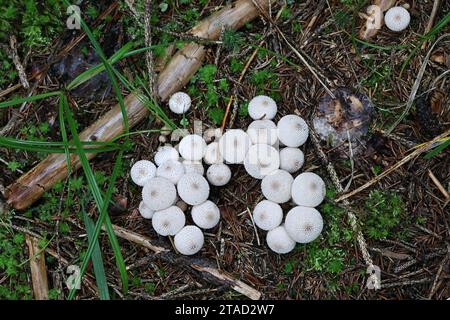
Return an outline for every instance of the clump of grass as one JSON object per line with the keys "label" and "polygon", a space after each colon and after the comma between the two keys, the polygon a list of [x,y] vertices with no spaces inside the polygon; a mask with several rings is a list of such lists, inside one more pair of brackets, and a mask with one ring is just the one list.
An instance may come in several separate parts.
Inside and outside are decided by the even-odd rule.
{"label": "clump of grass", "polygon": [[390,192],[385,192],[378,190],[372,190],[370,193],[368,198],[365,203],[365,212],[367,212],[367,216],[365,226],[365,232],[370,238],[377,239],[383,239],[388,237],[402,221],[402,215],[405,209],[405,206],[401,198],[398,194]]}

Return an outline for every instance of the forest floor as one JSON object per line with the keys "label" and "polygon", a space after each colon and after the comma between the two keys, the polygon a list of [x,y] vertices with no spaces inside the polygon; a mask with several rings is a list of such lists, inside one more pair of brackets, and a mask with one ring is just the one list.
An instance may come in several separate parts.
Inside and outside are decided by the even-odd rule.
{"label": "forest floor", "polygon": [[[273,3],[268,17],[258,17],[237,31],[224,30],[219,42],[206,42],[207,55],[203,64],[184,89],[193,98],[193,108],[184,116],[175,116],[164,101],[158,101],[166,116],[177,126],[192,129],[194,120],[202,120],[204,127],[220,126],[231,94],[236,98],[227,122],[227,128],[246,128],[251,121],[247,111],[248,101],[257,94],[272,96],[279,106],[277,118],[293,112],[310,121],[317,112],[318,102],[330,89],[345,88],[367,95],[374,105],[374,113],[359,154],[350,153],[348,147],[333,147],[322,140],[321,147],[347,193],[365,184],[405,159],[405,163],[366,188],[350,196],[347,204],[337,199],[343,194],[337,190],[311,138],[301,147],[305,154],[304,171],[314,171],[323,177],[327,185],[327,198],[318,208],[324,219],[324,230],[320,238],[285,255],[274,254],[265,243],[265,233],[254,228],[249,213],[262,198],[259,181],[249,176],[242,166],[232,166],[232,181],[220,190],[212,190],[211,199],[220,207],[222,218],[219,226],[206,233],[204,248],[193,258],[179,259],[176,255],[163,253],[156,255],[149,249],[119,238],[117,248],[113,247],[107,233],[100,233],[96,261],[87,265],[85,280],[75,297],[79,299],[99,299],[101,289],[93,274],[103,274],[109,288],[108,297],[115,299],[245,299],[225,283],[218,283],[188,266],[194,263],[208,263],[259,291],[263,299],[447,299],[449,295],[449,226],[450,148],[428,150],[406,159],[420,145],[447,131],[450,123],[450,49],[449,28],[450,2],[442,0],[430,33],[427,29],[434,1],[399,1],[410,6],[411,24],[406,30],[395,34],[384,26],[373,39],[362,41],[357,37],[362,21],[360,14],[371,3],[363,0],[288,1]],[[14,210],[0,195],[0,299],[30,299],[34,297],[27,237],[37,239],[45,259],[50,299],[66,299],[70,295],[65,283],[68,265],[81,265],[88,248],[87,226],[91,228],[99,214],[85,170],[78,170],[46,192],[43,197],[26,210]],[[84,30],[67,30],[65,7],[57,0],[11,1],[0,10],[0,103],[62,89],[77,75],[101,62]],[[139,215],[140,189],[131,182],[129,171],[131,164],[140,159],[152,159],[159,145],[159,134],[144,130],[160,130],[164,123],[153,114],[131,129],[132,135],[119,141],[125,151],[102,152],[90,162],[91,174],[103,195],[112,187],[111,205],[108,212],[113,224],[151,239],[152,243],[173,250],[171,240],[156,235],[149,221]],[[50,96],[45,99],[0,109],[0,193],[52,152],[40,143],[64,141],[60,118],[60,96]],[[212,0],[153,0],[150,19],[155,73],[159,72],[172,52],[181,46],[177,41],[187,41],[186,32],[200,21],[223,7],[228,1]],[[144,47],[144,0],[120,1],[81,5],[81,13],[108,58],[131,41],[134,49]],[[119,99],[104,72],[71,91],[65,90],[78,133],[106,113]],[[132,83],[145,89],[157,77],[149,75],[144,52],[120,60],[114,65]],[[381,289],[372,290],[366,286],[367,270],[355,232],[348,219],[348,212],[354,212],[374,265],[381,269]],[[318,77],[301,61],[288,42],[306,59]],[[117,266],[118,248],[127,270]],[[128,280],[128,292],[122,290],[124,272]],[[119,85],[124,97],[130,88]],[[122,160],[114,174],[113,169],[118,157]],[[28,78],[29,88],[25,84],[21,72]],[[418,80],[419,86],[414,96],[414,85]],[[94,266],[104,265],[104,273]]]}

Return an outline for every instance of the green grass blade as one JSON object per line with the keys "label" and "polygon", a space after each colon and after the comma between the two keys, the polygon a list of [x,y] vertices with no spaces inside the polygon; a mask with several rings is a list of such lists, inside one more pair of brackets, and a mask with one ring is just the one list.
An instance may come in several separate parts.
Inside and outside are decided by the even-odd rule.
{"label": "green grass blade", "polygon": [[[100,214],[94,230],[92,239],[97,240],[100,233],[101,227],[104,221],[107,228],[108,235],[113,248],[124,291],[127,292],[128,288],[128,279],[124,261],[118,245],[117,239],[113,231],[111,232],[112,228],[110,219],[107,216],[108,205],[114,189],[114,185],[119,173],[121,167],[123,155],[123,151],[120,151],[115,164],[108,189],[104,200],[98,186],[93,172],[88,160],[81,147],[81,143],[76,128],[76,123],[69,107],[65,105],[65,111],[68,123],[75,143],[79,152],[79,158],[87,180],[89,188],[100,212]],[[94,249],[94,241],[89,243],[86,255],[81,265],[79,277],[82,277],[86,270],[89,261],[92,256]],[[73,299],[77,290],[74,289],[69,292],[69,299]]]}
{"label": "green grass blade", "polygon": [[62,95],[61,94],[63,93],[60,91],[55,91],[51,92],[45,93],[22,98],[16,98],[3,102],[0,103],[0,108],[4,108],[9,107],[15,105],[21,104],[25,102],[30,102],[45,99],[49,97]]}
{"label": "green grass blade", "polygon": [[99,296],[101,300],[110,300],[104,265],[99,243],[98,240],[93,238],[95,225],[90,217],[89,217],[84,209],[84,205],[82,205],[82,209],[84,221],[86,228],[88,236],[89,243],[94,242],[94,249],[92,255],[92,259],[95,277],[98,289],[99,289]]}

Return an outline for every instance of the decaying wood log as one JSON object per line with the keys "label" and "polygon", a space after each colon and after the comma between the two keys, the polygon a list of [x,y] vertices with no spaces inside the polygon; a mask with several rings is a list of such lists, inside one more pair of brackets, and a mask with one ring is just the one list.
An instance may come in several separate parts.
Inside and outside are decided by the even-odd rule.
{"label": "decaying wood log", "polygon": [[31,274],[32,280],[32,284],[34,295],[35,300],[48,300],[48,284],[47,271],[45,261],[44,250],[40,250],[38,243],[38,239],[26,234],[26,242],[28,246],[29,250],[29,255]]}
{"label": "decaying wood log", "polygon": [[[6,189],[5,194],[8,204],[19,210],[25,209],[31,205],[56,183],[66,178],[68,174],[65,154],[51,154],[44,160]],[[156,92],[163,102],[172,94],[186,85],[195,72],[199,69],[205,56],[206,50],[202,44],[189,43],[179,50],[158,77]],[[254,6],[254,1],[262,8],[267,10],[270,0],[239,0],[229,5],[202,21],[189,32],[194,36],[214,40],[218,39],[223,28],[238,29],[259,15],[259,10]],[[124,132],[123,121],[120,106],[116,104],[114,108],[80,134],[81,141],[107,141]],[[146,108],[136,95],[131,94],[125,98],[126,109],[129,119],[129,126],[132,127],[146,117],[148,113]],[[73,154],[71,161],[73,168],[80,168],[79,158]],[[86,154],[90,160],[95,157],[95,153]]]}

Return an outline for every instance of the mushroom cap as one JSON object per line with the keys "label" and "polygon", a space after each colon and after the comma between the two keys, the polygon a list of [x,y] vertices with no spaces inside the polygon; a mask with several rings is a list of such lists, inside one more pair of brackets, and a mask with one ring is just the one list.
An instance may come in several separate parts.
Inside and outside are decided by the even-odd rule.
{"label": "mushroom cap", "polygon": [[253,144],[264,144],[273,145],[277,142],[278,138],[277,133],[277,126],[273,121],[269,120],[256,120],[251,122],[247,130],[247,132]]}
{"label": "mushroom cap", "polygon": [[203,158],[204,162],[210,165],[210,164],[221,163],[223,162],[223,158],[220,152],[219,147],[219,143],[217,142],[213,142],[209,144],[208,144]]}
{"label": "mushroom cap", "polygon": [[204,139],[200,136],[196,134],[186,135],[180,142],[179,145],[179,151],[182,157],[187,160],[196,161],[200,161],[203,157],[206,150],[206,143]]}
{"label": "mushroom cap", "polygon": [[186,226],[177,233],[174,238],[174,244],[177,251],[184,255],[192,255],[200,251],[204,243],[204,236],[202,231],[196,226],[190,225]]}
{"label": "mushroom cap", "polygon": [[189,95],[183,92],[176,92],[170,97],[169,102],[169,107],[171,111],[177,114],[182,114],[186,112],[190,108],[191,104],[191,99]]}
{"label": "mushroom cap", "polygon": [[282,149],[281,149],[279,154],[280,158],[280,168],[290,173],[293,173],[297,171],[303,166],[304,162],[304,156],[303,152],[299,149],[297,148],[286,147]]}
{"label": "mushroom cap", "polygon": [[146,160],[140,160],[135,163],[131,168],[130,173],[131,178],[134,183],[140,186],[144,186],[146,182],[147,181],[155,176],[156,172],[156,168],[154,164],[150,161]]}
{"label": "mushroom cap", "polygon": [[177,196],[175,185],[167,179],[160,177],[155,177],[148,180],[144,186],[142,192],[142,198],[145,204],[151,209],[156,211],[165,209],[173,205],[176,200]]}
{"label": "mushroom cap", "polygon": [[292,185],[292,198],[295,203],[300,206],[311,207],[315,207],[319,205],[324,199],[326,194],[326,189],[325,184],[321,177],[314,173],[310,172],[304,172],[297,176],[294,181]]}
{"label": "mushroom cap", "polygon": [[167,161],[166,161],[158,167],[156,174],[158,177],[162,177],[167,179],[173,183],[173,184],[177,184],[179,180],[185,173],[185,168],[182,163],[176,160],[169,160]]}
{"label": "mushroom cap", "polygon": [[266,240],[267,244],[271,250],[277,253],[282,254],[288,253],[294,249],[296,244],[294,240],[290,238],[284,226],[283,225],[269,231],[266,236]]}
{"label": "mushroom cap", "polygon": [[307,125],[305,121],[300,117],[296,115],[290,114],[285,116],[280,119],[277,125],[278,133],[278,137],[280,141],[284,145],[288,147],[298,147],[304,144],[307,139],[309,134],[309,130]]}
{"label": "mushroom cap", "polygon": [[151,209],[147,206],[145,204],[142,200],[139,205],[139,212],[143,218],[147,219],[151,219],[153,216],[155,211]]}
{"label": "mushroom cap", "polygon": [[216,204],[209,200],[208,200],[201,204],[193,206],[191,212],[192,218],[195,224],[199,227],[203,229],[210,229],[214,227],[219,223],[220,219],[220,211]]}
{"label": "mushroom cap", "polygon": [[274,173],[266,176],[262,179],[261,188],[263,194],[267,199],[277,203],[284,203],[290,200],[291,196],[291,190],[292,184],[294,180],[291,174],[286,171],[282,170],[278,170]]}
{"label": "mushroom cap", "polygon": [[224,159],[227,163],[234,164],[239,164],[243,162],[247,153],[247,152],[251,145],[251,140],[247,133],[240,129],[231,129],[227,130],[219,140],[219,149]]}
{"label": "mushroom cap", "polygon": [[263,230],[268,231],[273,230],[281,224],[283,218],[283,214],[282,209],[280,205],[274,202],[267,200],[263,200],[257,204],[253,212],[253,219],[256,225]]}
{"label": "mushroom cap", "polygon": [[165,236],[172,235],[172,236],[176,234],[184,227],[186,220],[185,216],[183,212],[179,207],[175,206],[170,207],[163,210],[157,211],[153,214],[152,225],[155,231],[160,235]]}
{"label": "mushroom cap", "polygon": [[165,161],[170,160],[179,160],[179,154],[177,150],[173,147],[168,145],[166,146],[159,147],[154,157],[154,160],[157,166],[158,166],[162,165]]}
{"label": "mushroom cap", "polygon": [[385,14],[384,19],[386,25],[391,31],[398,32],[405,30],[408,26],[410,22],[410,15],[408,11],[404,8],[400,6],[390,8]]}
{"label": "mushroom cap", "polygon": [[183,163],[185,171],[185,173],[196,173],[202,175],[204,175],[204,170],[205,172],[203,165],[201,161],[198,161],[184,160]]}
{"label": "mushroom cap", "polygon": [[223,163],[218,163],[220,164],[214,164],[212,165],[207,169],[206,176],[208,180],[212,185],[217,186],[223,186],[227,184],[230,180],[232,175],[229,166]]}
{"label": "mushroom cap", "polygon": [[208,199],[209,195],[210,188],[208,183],[206,179],[201,175],[194,173],[189,173],[182,176],[178,182],[177,187],[178,193],[181,199],[190,205],[196,205],[200,204],[204,202]]}
{"label": "mushroom cap", "polygon": [[269,145],[265,144],[255,144],[250,147],[246,157],[244,161],[244,166],[248,174],[257,179],[261,179],[265,176],[274,173],[278,168],[279,170],[280,162],[279,152],[273,147]]}
{"label": "mushroom cap", "polygon": [[320,234],[323,228],[323,220],[321,214],[315,208],[311,208],[307,207],[298,206],[291,209],[286,216],[285,223],[285,227],[288,234],[293,240],[299,243],[307,243],[311,242],[317,238]]}
{"label": "mushroom cap", "polygon": [[275,101],[271,97],[260,95],[253,98],[249,103],[248,108],[248,112],[251,118],[255,120],[267,119],[269,120],[274,118],[277,112],[277,106]]}

